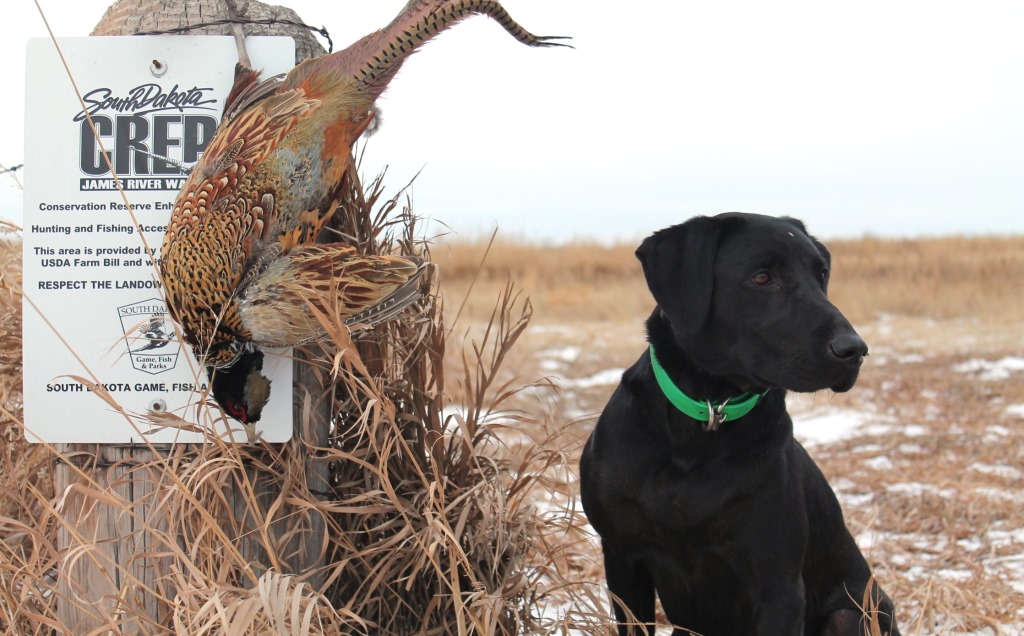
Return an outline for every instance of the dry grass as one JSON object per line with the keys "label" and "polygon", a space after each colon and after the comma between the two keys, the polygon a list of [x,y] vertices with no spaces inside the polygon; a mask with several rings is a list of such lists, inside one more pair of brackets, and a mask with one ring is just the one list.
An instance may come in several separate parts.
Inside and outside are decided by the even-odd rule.
{"label": "dry grass", "polygon": [[[598,548],[577,505],[576,466],[580,448],[612,386],[589,378],[632,362],[642,348],[642,322],[652,306],[630,246],[577,245],[555,248],[497,242],[480,270],[483,244],[446,244],[432,248],[443,281],[429,292],[419,312],[355,342],[325,316],[332,337],[317,369],[334,402],[330,443],[313,449],[302,444],[233,446],[214,440],[133,463],[82,469],[73,491],[52,493],[53,451],[23,443],[20,408],[20,245],[0,240],[0,398],[5,420],[0,519],[0,626],[14,634],[83,633],[61,623],[60,604],[83,604],[74,587],[60,586],[91,561],[108,569],[117,585],[102,602],[82,608],[94,617],[97,633],[239,633],[505,634],[610,633]],[[1024,553],[1019,469],[1024,433],[1006,423],[1005,405],[1024,403],[1024,388],[1012,378],[989,380],[949,370],[972,357],[1018,354],[1023,334],[1018,315],[1022,239],[947,239],[913,242],[866,240],[834,243],[833,295],[870,341],[874,352],[858,386],[850,395],[795,397],[794,412],[857,408],[889,428],[810,448],[839,493],[855,535],[874,539],[867,552],[882,585],[897,599],[905,634],[955,633],[1014,623],[1024,618],[1024,598],[1012,578]],[[344,231],[366,250],[426,254],[427,247],[412,239],[412,220],[399,198],[384,200],[376,183],[347,202]],[[131,522],[119,540],[131,556],[116,565],[86,535],[74,536],[67,514],[83,506],[109,507]],[[327,482],[311,479],[309,457],[329,468]],[[146,499],[130,498],[129,481]],[[531,301],[508,286],[510,277]]]}
{"label": "dry grass", "polygon": [[[145,450],[114,464],[96,463],[92,451],[62,457],[59,478],[72,485],[53,495],[55,450],[22,442],[20,379],[20,257],[17,242],[6,242],[2,270],[5,286],[3,407],[7,412],[3,512],[0,528],[0,631],[19,633],[204,634],[354,633],[377,634],[544,634],[606,617],[587,618],[601,602],[596,586],[572,584],[564,575],[575,558],[564,540],[580,532],[563,518],[538,515],[532,503],[565,459],[556,433],[529,453],[507,455],[495,430],[508,426],[495,418],[518,389],[497,381],[499,369],[530,320],[531,306],[509,287],[504,290],[483,330],[450,351],[462,360],[457,382],[463,396],[461,413],[447,414],[443,356],[448,348],[439,297],[428,275],[419,308],[353,341],[335,317],[320,316],[329,335],[313,366],[332,406],[327,421],[317,421],[312,407],[322,396],[306,396],[298,428],[331,432],[325,445],[310,447],[298,438],[285,445],[229,445],[212,435],[204,445]],[[379,179],[365,191],[355,185],[339,216],[339,231],[364,252],[414,253],[429,258],[427,247],[414,240],[414,219],[398,197],[384,200]],[[583,616],[545,615],[543,606],[567,603]],[[533,431],[545,425],[520,413],[519,423]],[[83,623],[66,623],[68,607],[76,608]],[[321,465],[327,478],[315,478]]]}
{"label": "dry grass", "polygon": [[649,310],[649,297],[645,295],[640,265],[633,255],[635,247],[626,245],[610,246],[580,243],[554,248],[500,240],[491,244],[487,241],[443,243],[433,249],[434,258],[441,271],[444,291],[450,305],[456,298],[461,304],[475,280],[475,286],[461,316],[471,322],[478,322],[489,315],[492,301],[499,289],[511,280],[528,293],[534,305],[541,309],[537,317],[544,322],[565,320],[576,316],[587,322],[613,321],[635,316]]}
{"label": "dry grass", "polygon": [[[905,634],[974,633],[1017,633],[1024,619],[1024,542],[1020,492],[1024,474],[1019,470],[1024,434],[1006,406],[1024,403],[1024,385],[1017,374],[999,380],[954,370],[968,360],[1021,356],[1024,339],[1024,267],[1024,237],[961,238],[955,237],[914,241],[868,239],[829,243],[833,256],[832,298],[864,335],[873,350],[857,387],[846,395],[791,396],[791,410],[797,413],[860,412],[876,424],[840,442],[812,445],[811,452],[839,492],[852,530],[860,537],[881,582],[896,600]],[[574,440],[568,463],[573,471],[580,447],[614,386],[614,369],[629,366],[643,350],[642,324],[653,305],[630,246],[545,247],[497,242],[473,287],[481,307],[506,277],[530,281],[537,326],[524,336],[512,368],[517,377],[550,376],[560,391],[534,392],[517,407],[527,411],[548,408],[561,414],[566,438]],[[479,243],[451,243],[434,251],[443,265],[444,289],[459,299],[487,246]],[[600,582],[600,565],[594,561],[580,576]],[[575,483],[565,484],[566,501],[574,501]],[[471,299],[465,315],[478,315]]]}
{"label": "dry grass", "polygon": [[980,314],[986,320],[1003,321],[1024,315],[1024,296],[1021,292],[1024,274],[1024,237],[993,237],[975,238],[949,237],[917,240],[886,240],[870,238],[857,241],[834,241],[829,244],[833,257],[834,283],[831,294],[836,302],[854,322],[864,322],[876,319],[880,313],[938,320],[965,318],[975,321]]}
{"label": "dry grass", "polygon": [[[876,320],[880,314],[932,319],[977,318],[980,313],[988,320],[1002,321],[1024,316],[1024,237],[996,237],[974,238],[952,237],[916,240],[887,240],[872,238],[828,242],[833,257],[831,298],[855,324]],[[645,317],[652,305],[632,245],[574,244],[552,247],[500,240],[489,246],[487,241],[445,242],[432,251],[443,272],[445,291],[453,298],[463,298],[486,252],[487,256],[467,313],[476,319],[486,315],[494,291],[510,279],[528,292],[543,323],[573,320],[614,322]]]}
{"label": "dry grass", "polygon": [[16,227],[0,220],[0,442],[3,448],[0,452],[0,517],[18,519],[37,519],[43,502],[24,496],[35,489],[45,498],[51,498],[53,493],[48,454],[44,450],[27,444],[21,424],[22,390],[21,360],[22,356],[22,322],[20,288],[21,280],[21,245],[15,233]]}

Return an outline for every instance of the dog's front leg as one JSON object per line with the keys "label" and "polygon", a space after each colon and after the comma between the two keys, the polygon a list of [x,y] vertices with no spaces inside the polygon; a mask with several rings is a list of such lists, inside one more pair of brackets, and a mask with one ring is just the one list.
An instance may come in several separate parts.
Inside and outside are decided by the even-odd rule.
{"label": "dog's front leg", "polygon": [[770,590],[765,590],[756,632],[757,636],[791,636],[804,634],[805,614],[805,602],[803,582],[801,578],[798,584],[780,585]]}
{"label": "dog's front leg", "polygon": [[606,576],[609,589],[613,596],[614,613],[619,623],[619,636],[654,636],[655,588],[650,574],[639,562],[621,554],[605,542],[603,548]]}

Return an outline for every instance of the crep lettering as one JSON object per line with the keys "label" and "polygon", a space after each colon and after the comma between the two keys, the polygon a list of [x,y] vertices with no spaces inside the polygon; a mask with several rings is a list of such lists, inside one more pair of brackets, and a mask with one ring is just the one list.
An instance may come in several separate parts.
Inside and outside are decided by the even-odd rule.
{"label": "crep lettering", "polygon": [[[180,161],[187,165],[196,163],[212,138],[218,123],[215,117],[208,115],[153,115],[151,119],[137,114],[112,116],[104,115],[93,115],[92,120],[105,148],[113,148],[112,164],[117,175],[181,175],[180,170],[172,164],[145,153],[174,158],[181,157]],[[87,121],[81,121],[81,145],[80,168],[85,175],[100,176],[110,173],[107,162],[103,157],[96,139]]]}
{"label": "crep lettering", "polygon": [[[177,167],[148,153],[178,160],[187,165],[196,163],[216,130],[217,120],[213,115],[186,114],[186,110],[212,110],[218,100],[210,96],[213,89],[208,87],[180,90],[177,84],[166,91],[158,84],[148,83],[137,86],[116,97],[110,88],[96,88],[82,97],[86,107],[74,116],[73,121],[80,122],[81,130],[80,168],[84,174],[95,177],[109,174],[110,170],[86,117],[86,113],[92,118],[96,131],[111,158],[115,173],[122,176],[147,175],[182,175]],[[166,111],[178,111],[173,114],[158,114]]]}

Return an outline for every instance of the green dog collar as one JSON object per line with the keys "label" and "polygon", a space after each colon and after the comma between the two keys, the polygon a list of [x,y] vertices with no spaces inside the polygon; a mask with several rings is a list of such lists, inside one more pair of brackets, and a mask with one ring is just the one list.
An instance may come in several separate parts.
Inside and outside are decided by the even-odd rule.
{"label": "green dog collar", "polygon": [[748,414],[768,391],[759,394],[755,393],[745,393],[735,398],[729,398],[720,404],[713,404],[709,401],[701,402],[691,398],[676,386],[658,360],[652,344],[649,349],[651,362],[656,380],[666,398],[681,412],[689,417],[702,422],[706,431],[715,431],[722,422],[736,420]]}

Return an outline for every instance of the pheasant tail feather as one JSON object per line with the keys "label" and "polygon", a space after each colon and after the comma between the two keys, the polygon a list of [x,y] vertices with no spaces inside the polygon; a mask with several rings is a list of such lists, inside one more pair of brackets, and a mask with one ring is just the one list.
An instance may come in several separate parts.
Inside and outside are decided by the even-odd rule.
{"label": "pheasant tail feather", "polygon": [[375,100],[382,94],[406,58],[423,44],[444,30],[473,15],[485,15],[492,18],[519,42],[533,47],[568,46],[553,40],[568,39],[561,36],[537,36],[518,24],[497,0],[411,0],[402,11],[387,27],[364,37],[342,51],[305,62],[288,78],[288,87],[302,85],[305,79],[319,75],[331,68],[352,79],[360,92]]}
{"label": "pheasant tail feather", "polygon": [[420,299],[420,279],[427,266],[426,262],[421,262],[415,274],[407,281],[398,287],[386,297],[375,305],[346,319],[344,324],[353,330],[370,329],[394,318],[406,308]]}

